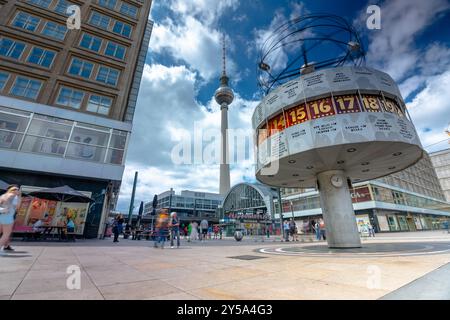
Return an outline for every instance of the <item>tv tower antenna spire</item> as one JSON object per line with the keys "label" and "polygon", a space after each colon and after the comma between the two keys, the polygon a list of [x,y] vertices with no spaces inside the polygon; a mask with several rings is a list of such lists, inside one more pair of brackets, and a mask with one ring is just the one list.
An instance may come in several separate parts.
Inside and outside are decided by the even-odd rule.
{"label": "tv tower antenna spire", "polygon": [[226,55],[225,36],[223,33],[222,38],[222,74],[220,78],[220,86],[215,93],[215,99],[221,108],[221,144],[220,167],[220,180],[219,193],[224,196],[230,189],[230,174],[229,161],[228,140],[227,136],[228,126],[228,107],[234,99],[234,95],[233,90],[229,87],[228,82],[229,79],[226,73]]}

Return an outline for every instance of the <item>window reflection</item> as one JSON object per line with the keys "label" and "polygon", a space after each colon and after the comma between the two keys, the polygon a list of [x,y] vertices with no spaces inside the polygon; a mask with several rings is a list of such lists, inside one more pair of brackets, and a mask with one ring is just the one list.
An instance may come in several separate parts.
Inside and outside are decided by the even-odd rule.
{"label": "window reflection", "polygon": [[53,139],[44,138],[33,136],[26,136],[21,150],[23,151],[41,153],[58,155],[62,155],[64,154],[67,143],[68,142],[64,141]]}
{"label": "window reflection", "polygon": [[58,156],[118,165],[123,164],[126,143],[128,134],[127,132],[84,123],[77,123],[72,121],[59,118],[26,112],[0,106],[0,148],[14,149],[29,152],[48,154]]}
{"label": "window reflection", "polygon": [[99,162],[103,162],[105,152],[105,148],[93,146],[88,144],[71,142],[69,145],[66,156],[67,157],[93,161]]}
{"label": "window reflection", "polygon": [[[23,116],[15,115],[7,113],[0,112],[0,148],[18,149],[23,136],[23,134],[19,134],[24,132],[29,121],[29,116]],[[4,109],[5,111],[9,111],[9,109]]]}

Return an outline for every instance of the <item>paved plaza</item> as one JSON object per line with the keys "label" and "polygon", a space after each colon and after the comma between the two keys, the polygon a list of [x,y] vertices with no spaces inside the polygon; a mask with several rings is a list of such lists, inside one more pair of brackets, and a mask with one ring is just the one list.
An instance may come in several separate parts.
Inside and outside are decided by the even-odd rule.
{"label": "paved plaza", "polygon": [[[304,238],[304,242],[280,242],[279,238],[266,239],[263,243],[260,238],[252,239],[246,238],[240,243],[231,238],[189,243],[183,240],[181,248],[170,249],[167,242],[165,249],[153,248],[153,243],[145,240],[136,241],[120,239],[120,243],[112,244],[112,239],[98,240],[80,240],[74,243],[48,242],[27,242],[15,241],[13,244],[17,252],[6,257],[0,257],[0,299],[162,299],[166,300],[183,299],[229,299],[233,300],[284,299],[450,299],[450,234],[440,231],[380,234],[374,238],[364,238],[362,249],[338,250],[329,250],[323,241],[319,242]],[[67,289],[68,280],[73,274],[68,273],[74,266],[81,271],[80,289]]]}

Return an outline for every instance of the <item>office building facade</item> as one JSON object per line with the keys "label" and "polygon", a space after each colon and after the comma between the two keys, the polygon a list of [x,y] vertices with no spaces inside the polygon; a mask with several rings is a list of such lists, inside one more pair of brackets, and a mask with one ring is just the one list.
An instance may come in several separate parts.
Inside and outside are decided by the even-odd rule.
{"label": "office building facade", "polygon": [[[218,223],[219,221],[218,208],[224,198],[220,194],[187,190],[183,190],[177,195],[174,190],[168,190],[158,195],[158,204],[156,210],[165,209],[171,212],[177,212],[178,216],[182,222],[186,222],[195,221],[199,222],[204,219],[208,220],[211,223]],[[151,215],[153,208],[153,201],[144,204],[144,216]]]}
{"label": "office building facade", "polygon": [[[400,172],[378,179],[365,182],[354,183],[350,191],[358,229],[362,235],[367,234],[367,227],[369,223],[375,227],[376,232],[414,231],[443,229],[450,220],[450,204],[446,201],[436,173],[428,155],[424,154],[423,159],[413,166]],[[243,214],[244,220],[246,214],[258,212],[267,213],[271,216],[274,230],[279,229],[280,214],[277,196],[271,188],[265,186],[271,196],[265,200],[265,192],[245,191],[245,190],[261,189],[254,185],[238,184],[227,194],[223,205],[226,218],[229,213],[233,213],[238,217]],[[300,232],[313,233],[313,226],[322,216],[319,193],[313,189],[285,189],[281,190],[283,220],[294,219]],[[245,224],[245,228],[255,229],[258,233],[267,222],[257,218],[254,222]],[[431,159],[443,165],[449,165],[450,161],[444,161],[446,154],[437,160],[432,153]],[[248,199],[255,199],[257,205],[246,202]],[[234,194],[238,191],[238,197]],[[440,172],[437,167],[436,171]]]}
{"label": "office building facade", "polygon": [[[450,207],[444,196],[443,192],[429,155],[424,152],[424,156],[419,162],[407,169],[379,179],[354,184],[351,190],[352,202],[359,231],[363,233],[368,223],[372,224],[377,232],[408,231],[431,230],[443,228],[445,221],[450,221]],[[303,231],[311,231],[312,224],[322,216],[318,191],[312,191],[285,196],[282,200],[283,213],[285,218],[294,218]]]}
{"label": "office building facade", "polygon": [[446,201],[450,202],[450,148],[443,150],[431,153],[430,152],[430,157],[438,178],[445,197]]}
{"label": "office building facade", "polygon": [[104,220],[116,201],[123,173],[126,151],[131,131],[138,92],[153,24],[148,18],[152,1],[122,0],[30,0],[10,1],[0,0],[0,154],[0,179],[10,183],[20,184],[25,192],[41,188],[68,185],[90,196],[95,201],[92,205],[65,204],[26,198],[18,215],[17,222],[24,225],[46,213],[54,217],[51,223],[60,223],[68,213],[76,217],[77,233],[86,237],[95,237],[101,233]]}

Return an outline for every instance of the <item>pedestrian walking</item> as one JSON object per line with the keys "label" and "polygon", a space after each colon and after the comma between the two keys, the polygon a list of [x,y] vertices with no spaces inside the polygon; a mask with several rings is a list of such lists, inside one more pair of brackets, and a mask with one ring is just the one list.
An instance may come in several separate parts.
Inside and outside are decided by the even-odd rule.
{"label": "pedestrian walking", "polygon": [[323,219],[320,219],[319,225],[320,235],[320,239],[326,240],[326,233],[325,224]]}
{"label": "pedestrian walking", "polygon": [[286,241],[288,242],[289,240],[289,223],[286,219],[286,221],[284,221],[283,226],[283,232],[285,240]]}
{"label": "pedestrian walking", "polygon": [[296,224],[293,218],[291,218],[291,220],[289,222],[289,234],[291,235],[292,239],[292,241],[295,241],[296,226]]}
{"label": "pedestrian walking", "polygon": [[316,236],[316,240],[320,240],[321,239],[320,230],[320,226],[318,220],[316,223],[315,221],[314,228],[313,226]]}
{"label": "pedestrian walking", "polygon": [[178,239],[177,240],[177,248],[181,247],[180,246],[180,223],[176,212],[172,212],[170,215],[169,225],[170,231],[170,238],[171,244],[170,242],[171,248],[174,248],[174,238]]}
{"label": "pedestrian walking", "polygon": [[113,227],[112,229],[114,236],[113,242],[119,242],[118,238],[122,228],[123,221],[124,221],[122,216],[120,215],[122,214],[117,214],[113,223]]}
{"label": "pedestrian walking", "polygon": [[203,219],[200,223],[201,237],[201,241],[203,241],[207,238],[208,228],[209,227],[208,222],[206,219]]}
{"label": "pedestrian walking", "polygon": [[164,249],[165,242],[167,239],[168,234],[169,230],[168,231],[169,223],[169,217],[168,213],[164,209],[159,215],[156,222],[157,236],[154,243],[154,247],[157,248],[160,243],[161,245],[161,249]]}
{"label": "pedestrian walking", "polygon": [[185,240],[188,240],[189,238],[188,226],[185,225],[183,229],[184,237]]}
{"label": "pedestrian walking", "polygon": [[5,255],[9,252],[15,251],[10,245],[10,238],[13,229],[16,211],[19,209],[21,201],[21,195],[19,186],[15,185],[10,185],[2,196],[0,196],[0,235],[1,233],[0,242],[0,256]]}
{"label": "pedestrian walking", "polygon": [[367,225],[368,229],[369,237],[375,237],[374,227],[369,223]]}
{"label": "pedestrian walking", "polygon": [[215,225],[213,230],[214,234],[214,239],[218,239],[219,233],[219,226],[217,225]]}
{"label": "pedestrian walking", "polygon": [[192,223],[191,221],[187,227],[187,239],[189,243],[191,241],[192,227]]}
{"label": "pedestrian walking", "polygon": [[194,220],[191,224],[192,228],[191,226],[191,240],[199,240],[198,223],[195,221]]}

